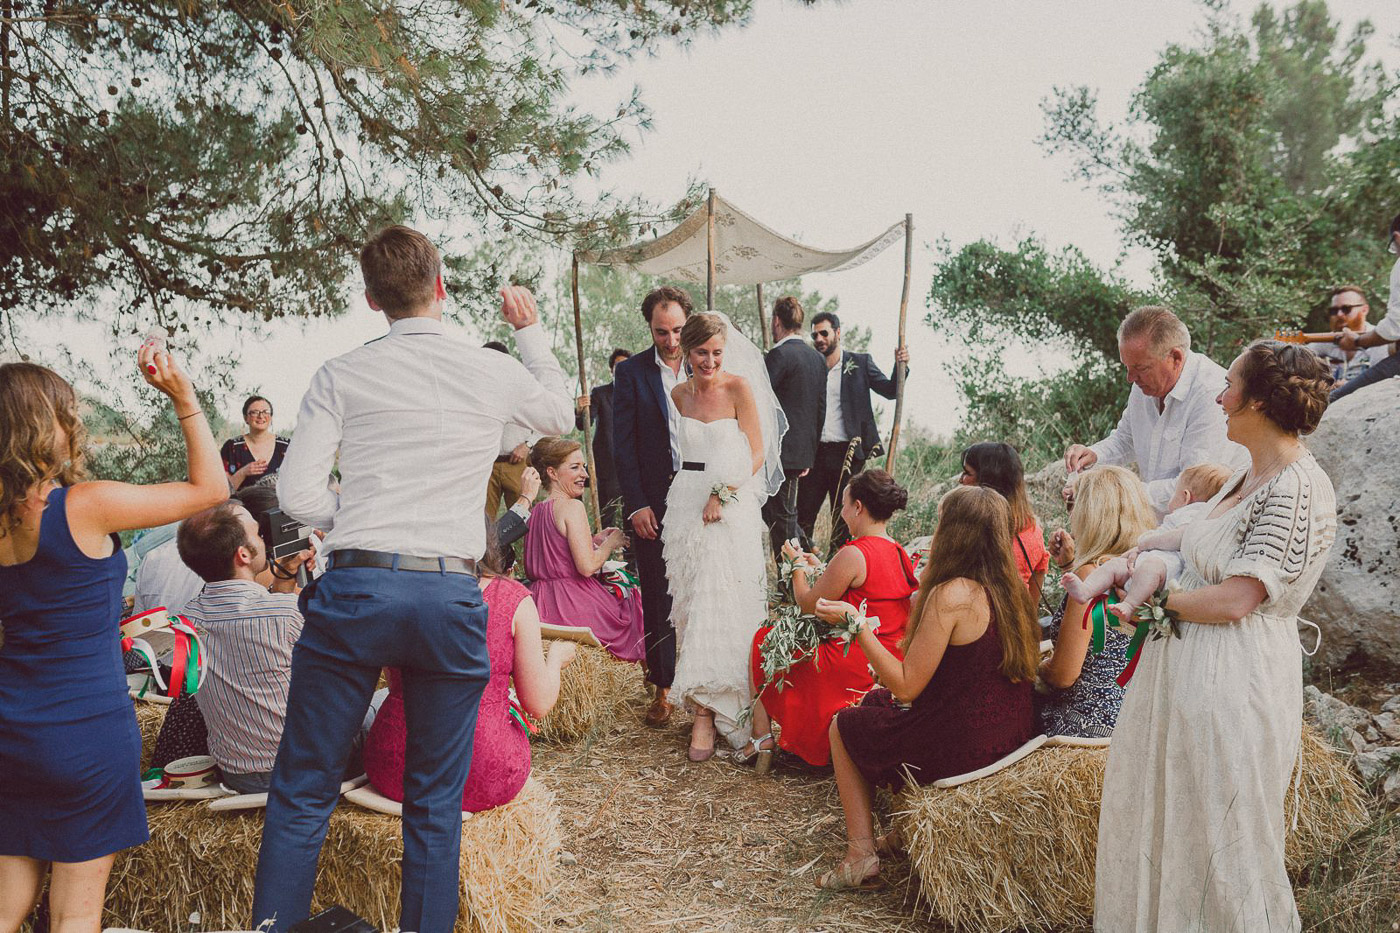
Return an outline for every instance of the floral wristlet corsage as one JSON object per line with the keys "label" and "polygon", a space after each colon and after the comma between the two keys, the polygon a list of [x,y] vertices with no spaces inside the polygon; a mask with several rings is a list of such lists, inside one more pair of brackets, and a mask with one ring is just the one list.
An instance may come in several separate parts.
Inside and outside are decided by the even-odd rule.
{"label": "floral wristlet corsage", "polygon": [[866,612],[867,603],[863,600],[859,607],[853,612],[844,612],[841,624],[833,626],[832,638],[844,644],[845,654],[849,653],[851,645],[862,629],[868,625],[872,633],[878,631],[880,624],[878,617],[867,617]]}
{"label": "floral wristlet corsage", "polygon": [[710,491],[712,495],[719,499],[722,505],[726,505],[738,500],[737,492],[731,488],[724,482],[716,482],[712,487]]}

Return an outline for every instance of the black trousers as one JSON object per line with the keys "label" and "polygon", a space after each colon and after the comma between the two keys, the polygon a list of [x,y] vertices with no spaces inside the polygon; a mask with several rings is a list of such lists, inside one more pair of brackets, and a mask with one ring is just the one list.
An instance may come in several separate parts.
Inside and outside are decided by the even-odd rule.
{"label": "black trousers", "polygon": [[827,554],[828,558],[850,540],[850,533],[840,515],[844,487],[850,476],[861,471],[864,465],[864,457],[853,457],[849,473],[842,480],[842,469],[849,442],[821,442],[818,446],[815,462],[808,474],[800,480],[797,499],[798,524],[805,540],[811,543],[814,549],[816,543],[813,539],[815,522],[824,502],[831,502],[832,530]]}
{"label": "black trousers", "polygon": [[809,550],[811,546],[810,535],[803,533],[799,524],[797,508],[800,470],[785,471],[785,479],[779,490],[767,500],[762,508],[762,516],[770,534],[770,543],[775,562],[779,559],[783,543],[792,538],[799,538],[802,549]]}
{"label": "black trousers", "polygon": [[663,545],[659,535],[655,540],[645,540],[635,533],[629,523],[628,532],[634,552],[641,586],[644,621],[644,642],[649,682],[660,688],[669,688],[674,680],[676,657],[676,640],[671,618],[672,603],[663,555]]}

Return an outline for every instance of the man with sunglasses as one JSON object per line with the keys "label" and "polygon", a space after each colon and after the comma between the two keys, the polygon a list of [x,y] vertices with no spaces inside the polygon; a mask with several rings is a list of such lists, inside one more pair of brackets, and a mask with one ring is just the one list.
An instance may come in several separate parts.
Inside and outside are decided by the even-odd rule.
{"label": "man with sunglasses", "polygon": [[[1386,355],[1363,372],[1333,390],[1329,398],[1333,402],[1371,384],[1400,375],[1400,355],[1396,355],[1396,342],[1400,340],[1400,259],[1392,267],[1389,283],[1389,292],[1386,316],[1371,330],[1361,333],[1345,327],[1337,339],[1337,345],[1342,351],[1351,352],[1360,349],[1381,348]],[[1400,255],[1400,214],[1391,221],[1388,234],[1388,249],[1390,253]]]}
{"label": "man with sunglasses", "polygon": [[1347,351],[1340,346],[1342,335],[1349,332],[1364,336],[1375,329],[1368,321],[1369,304],[1362,289],[1357,285],[1346,284],[1332,290],[1328,312],[1328,321],[1336,342],[1332,344],[1309,344],[1316,354],[1330,363],[1333,377],[1339,386],[1355,378],[1389,355],[1390,347],[1384,344],[1378,346]]}

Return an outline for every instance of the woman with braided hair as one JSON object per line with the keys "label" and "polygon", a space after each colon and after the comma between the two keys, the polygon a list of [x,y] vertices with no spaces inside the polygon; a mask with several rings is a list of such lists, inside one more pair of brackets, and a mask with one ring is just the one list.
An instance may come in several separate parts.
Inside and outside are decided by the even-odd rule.
{"label": "woman with braided hair", "polygon": [[1177,590],[1153,598],[1178,620],[1178,635],[1146,640],[1120,712],[1106,769],[1097,851],[1095,929],[1109,931],[1248,930],[1297,931],[1301,925],[1284,864],[1284,801],[1301,742],[1302,670],[1296,618],[1321,573],[1337,530],[1333,484],[1299,439],[1314,430],[1327,406],[1330,381],[1326,365],[1306,348],[1260,340],[1233,361],[1218,401],[1225,413],[1228,438],[1249,450],[1251,465],[1231,478],[1210,502],[1210,513],[1185,527],[1181,550],[1186,565]]}

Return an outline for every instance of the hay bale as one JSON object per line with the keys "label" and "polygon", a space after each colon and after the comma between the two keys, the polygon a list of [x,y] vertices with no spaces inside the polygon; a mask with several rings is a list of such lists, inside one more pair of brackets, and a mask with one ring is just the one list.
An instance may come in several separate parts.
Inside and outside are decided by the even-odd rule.
{"label": "hay bale", "polygon": [[[191,913],[200,912],[202,929],[245,930],[251,917],[254,878],[264,811],[213,812],[203,805],[173,804],[149,808],[151,842],[118,854],[108,887],[105,924],[151,930],[185,930]],[[533,777],[509,805],[467,817],[463,824],[461,860],[462,902],[455,933],[496,933],[525,930],[539,914],[552,881],[562,839],[553,793]],[[338,902],[385,931],[398,927],[403,824],[396,818],[341,804],[332,815],[320,862],[313,912]]]}
{"label": "hay bale", "polygon": [[[919,886],[918,900],[931,916],[959,931],[1057,930],[1086,928],[1092,920],[1098,820],[1107,748],[1046,747],[997,775],[950,789],[914,788],[896,796],[894,821],[906,844]],[[1343,758],[1310,729],[1304,729],[1298,826],[1286,839],[1286,862],[1293,874],[1332,851],[1367,820],[1362,790]],[[1293,793],[1286,803],[1286,818],[1293,819]]]}
{"label": "hay bale", "polygon": [[134,702],[136,718],[141,739],[141,768],[142,774],[148,768],[158,735],[169,706],[146,702],[138,700]]}
{"label": "hay bale", "polygon": [[559,698],[554,707],[539,723],[538,740],[557,745],[572,743],[589,734],[596,728],[610,724],[626,705],[629,697],[640,681],[639,665],[616,659],[604,649],[580,645],[574,659],[562,672]]}

